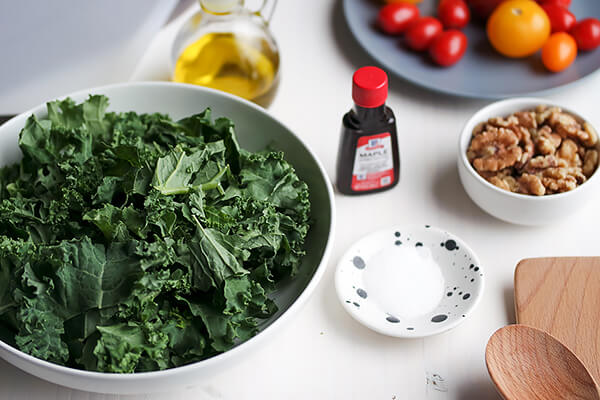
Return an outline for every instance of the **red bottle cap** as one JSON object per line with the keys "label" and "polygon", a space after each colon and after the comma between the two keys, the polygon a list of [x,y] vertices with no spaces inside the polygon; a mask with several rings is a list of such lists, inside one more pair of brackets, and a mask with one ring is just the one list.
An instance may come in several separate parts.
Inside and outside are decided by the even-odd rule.
{"label": "red bottle cap", "polygon": [[384,104],[387,98],[388,90],[388,79],[387,75],[382,69],[372,66],[367,66],[359,69],[354,73],[353,78],[352,96],[355,104],[361,107],[370,108],[378,107]]}

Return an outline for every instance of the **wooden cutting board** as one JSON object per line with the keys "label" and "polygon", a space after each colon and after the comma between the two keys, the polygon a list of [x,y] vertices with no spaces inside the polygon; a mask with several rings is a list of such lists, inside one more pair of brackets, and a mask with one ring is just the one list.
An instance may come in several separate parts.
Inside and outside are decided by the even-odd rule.
{"label": "wooden cutting board", "polygon": [[518,264],[515,273],[515,302],[517,323],[528,325],[545,331],[557,338],[581,359],[596,381],[600,383],[600,257],[563,257],[559,258],[547,258],[525,259]]}

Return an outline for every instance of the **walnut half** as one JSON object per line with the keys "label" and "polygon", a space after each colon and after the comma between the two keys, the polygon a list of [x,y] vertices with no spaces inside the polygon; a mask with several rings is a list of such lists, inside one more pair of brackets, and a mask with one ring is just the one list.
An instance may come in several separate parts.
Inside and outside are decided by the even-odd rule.
{"label": "walnut half", "polygon": [[469,160],[478,171],[497,171],[512,166],[519,161],[523,153],[522,149],[519,145],[519,140],[516,134],[511,130],[506,128],[489,126],[485,128],[482,132],[473,138],[467,154]]}

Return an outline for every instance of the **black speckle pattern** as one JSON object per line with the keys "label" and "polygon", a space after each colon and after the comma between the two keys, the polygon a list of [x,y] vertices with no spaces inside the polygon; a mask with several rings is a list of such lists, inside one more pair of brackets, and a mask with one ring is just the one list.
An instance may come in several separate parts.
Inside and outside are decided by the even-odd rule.
{"label": "black speckle pattern", "polygon": [[430,228],[430,225],[425,225],[425,228]]}
{"label": "black speckle pattern", "polygon": [[396,246],[398,246],[402,245],[402,242],[400,240],[396,240],[395,243]]}
{"label": "black speckle pattern", "polygon": [[469,293],[465,293],[467,294],[464,294],[462,298],[464,299],[462,300],[466,300],[469,299],[471,295]]}
{"label": "black speckle pattern", "polygon": [[443,314],[440,314],[433,317],[432,317],[431,321],[435,323],[440,323],[446,320],[447,320],[448,316]]}
{"label": "black speckle pattern", "polygon": [[459,248],[454,240],[450,239],[443,243],[443,245],[448,251],[452,251],[460,249]]}
{"label": "black speckle pattern", "polygon": [[410,331],[414,331],[414,328],[412,327],[407,327],[406,329]]}
{"label": "black speckle pattern", "polygon": [[360,298],[366,299],[368,296],[367,297],[367,292],[363,289],[362,288],[358,288],[356,291],[356,292]]}
{"label": "black speckle pattern", "polygon": [[401,233],[397,231],[395,233],[395,237],[400,237],[401,235]]}
{"label": "black speckle pattern", "polygon": [[475,266],[474,271],[478,272],[476,271],[479,271],[479,267],[476,267]]}
{"label": "black speckle pattern", "polygon": [[423,243],[421,242],[417,242],[415,245],[415,247],[422,247],[423,245]]}
{"label": "black speckle pattern", "polygon": [[448,292],[447,295],[449,297],[451,297],[453,294],[453,292]]}
{"label": "black speckle pattern", "polygon": [[365,262],[361,257],[357,256],[355,256],[352,261],[354,266],[359,269],[364,269],[366,266]]}
{"label": "black speckle pattern", "polygon": [[354,303],[352,304],[358,308],[360,308],[360,304],[356,302],[352,302]]}
{"label": "black speckle pattern", "polygon": [[398,318],[390,315],[390,316],[387,317],[386,320],[387,321],[391,323],[398,323],[401,321]]}
{"label": "black speckle pattern", "polygon": [[349,300],[344,301],[349,304],[352,302]]}

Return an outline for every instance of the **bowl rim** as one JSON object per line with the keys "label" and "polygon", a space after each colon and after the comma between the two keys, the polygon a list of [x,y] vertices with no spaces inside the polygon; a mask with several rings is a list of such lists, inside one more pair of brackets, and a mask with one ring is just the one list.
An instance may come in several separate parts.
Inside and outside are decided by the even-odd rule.
{"label": "bowl rim", "polygon": [[473,300],[465,311],[466,317],[455,319],[442,326],[438,329],[428,334],[408,334],[405,332],[397,334],[392,332],[378,327],[359,317],[360,313],[355,313],[353,308],[347,306],[345,299],[342,295],[342,283],[345,273],[341,272],[343,266],[353,253],[353,251],[358,244],[369,237],[381,235],[387,233],[392,230],[414,232],[418,230],[427,230],[443,236],[448,235],[462,246],[472,259],[472,263],[478,266],[483,275],[485,269],[482,265],[480,259],[475,251],[459,236],[449,231],[433,225],[419,224],[408,224],[406,225],[391,225],[387,227],[373,231],[363,235],[349,246],[337,263],[334,278],[336,295],[342,307],[353,319],[362,325],[382,335],[404,339],[420,339],[441,334],[446,332],[455,328],[469,318],[477,308],[484,294],[486,283],[486,274],[481,276],[479,280],[478,290],[473,295]]}
{"label": "bowl rim", "polygon": [[[511,192],[500,188],[492,184],[485,179],[476,171],[467,158],[467,151],[470,141],[465,138],[472,136],[472,129],[479,123],[487,121],[488,117],[481,117],[492,109],[511,106],[515,108],[513,112],[522,111],[524,107],[534,107],[541,104],[553,107],[558,107],[565,111],[582,120],[591,124],[590,120],[581,114],[559,104],[542,98],[530,97],[516,97],[492,102],[481,108],[470,117],[464,125],[459,137],[458,146],[459,158],[459,162],[481,185],[501,195],[507,196],[512,198],[535,202],[546,202],[575,195],[580,192],[582,187],[600,179],[599,167],[598,165],[591,177],[574,189],[566,192],[537,196]],[[600,146],[600,140],[596,146]]]}
{"label": "bowl rim", "polygon": [[[303,145],[316,164],[324,180],[329,200],[330,221],[327,242],[320,261],[308,283],[300,294],[282,314],[254,336],[230,349],[212,357],[188,364],[163,370],[145,372],[121,373],[91,371],[69,367],[53,363],[30,355],[0,340],[0,349],[6,351],[14,356],[38,367],[77,378],[93,379],[107,383],[115,380],[122,381],[148,381],[159,377],[164,378],[185,372],[209,368],[213,365],[235,356],[243,350],[255,347],[266,334],[272,332],[293,316],[304,305],[324,276],[333,246],[336,222],[335,199],[332,185],[324,167],[314,152],[305,141],[285,124],[273,116],[265,109],[249,101],[225,92],[219,91],[215,89],[182,83],[155,81],[138,81],[106,85],[80,90],[48,100],[47,101],[59,100],[69,97],[81,97],[98,91],[100,95],[103,91],[126,88],[138,88],[151,87],[202,92],[206,92],[243,104],[264,115],[289,132]],[[0,126],[0,135],[4,134],[4,130],[13,130],[15,125],[33,114],[38,114],[47,106],[45,101],[17,115]],[[7,362],[16,367],[21,368],[6,358]]]}

